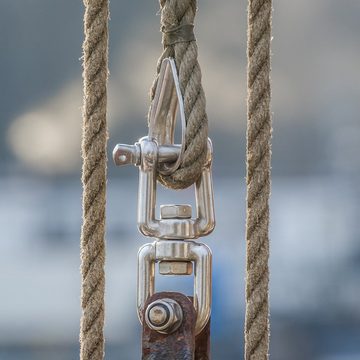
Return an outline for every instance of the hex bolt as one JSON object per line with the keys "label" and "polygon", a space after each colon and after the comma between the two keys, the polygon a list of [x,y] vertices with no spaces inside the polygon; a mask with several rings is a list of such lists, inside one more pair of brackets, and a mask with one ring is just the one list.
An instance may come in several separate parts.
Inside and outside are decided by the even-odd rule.
{"label": "hex bolt", "polygon": [[181,306],[175,301],[166,297],[165,299],[157,300],[149,304],[145,312],[145,320],[148,326],[152,329],[160,333],[167,334],[171,333],[178,329],[182,322],[183,314]]}
{"label": "hex bolt", "polygon": [[179,205],[173,204],[169,205],[161,205],[160,208],[160,213],[161,219],[190,219],[192,215],[192,209],[191,205],[183,204]]}
{"label": "hex bolt", "polygon": [[152,325],[155,326],[161,326],[165,325],[168,320],[170,316],[170,313],[167,307],[162,304],[157,304],[152,306],[149,310],[148,314],[148,318]]}
{"label": "hex bolt", "polygon": [[162,275],[191,275],[193,271],[193,265],[191,261],[160,261],[159,264],[159,273]]}

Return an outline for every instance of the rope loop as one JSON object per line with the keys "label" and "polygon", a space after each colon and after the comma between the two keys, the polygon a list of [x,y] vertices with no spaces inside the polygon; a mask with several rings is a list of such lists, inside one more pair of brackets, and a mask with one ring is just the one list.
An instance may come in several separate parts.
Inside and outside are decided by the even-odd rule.
{"label": "rope loop", "polygon": [[207,155],[208,121],[206,111],[206,101],[201,82],[201,73],[200,66],[198,62],[198,49],[193,31],[193,27],[197,6],[197,0],[160,0],[161,14],[161,29],[163,33],[163,52],[158,61],[157,70],[157,75],[153,83],[150,93],[151,103],[154,101],[154,98],[162,62],[165,58],[170,57],[175,59],[180,84],[180,88],[184,103],[184,107],[186,123],[185,146],[185,150],[180,164],[177,170],[169,175],[158,174],[158,181],[168,188],[177,189],[183,189],[189,187],[199,179],[206,161]]}

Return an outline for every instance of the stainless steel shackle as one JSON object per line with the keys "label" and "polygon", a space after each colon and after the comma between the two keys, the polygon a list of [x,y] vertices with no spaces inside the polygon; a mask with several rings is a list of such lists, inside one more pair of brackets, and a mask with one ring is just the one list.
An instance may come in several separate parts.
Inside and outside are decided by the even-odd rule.
{"label": "stainless steel shackle", "polygon": [[193,304],[197,314],[195,329],[195,333],[199,334],[206,325],[211,315],[212,269],[212,254],[210,248],[202,243],[191,241],[171,241],[162,240],[151,243],[145,244],[140,248],[138,253],[137,290],[137,308],[139,320],[143,321],[143,313],[145,304],[147,299],[155,293],[155,263],[163,261],[176,261],[181,262],[186,261],[190,261],[194,263],[194,283]]}
{"label": "stainless steel shackle", "polygon": [[[156,219],[155,215],[156,199],[157,172],[164,174],[170,174],[178,168],[184,151],[185,141],[185,122],[184,107],[179,85],[175,63],[172,58],[165,58],[162,63],[155,95],[150,114],[149,135],[133,145],[118,144],[114,149],[113,154],[114,161],[118,165],[133,164],[139,167],[138,215],[137,219],[139,231],[146,236],[156,237],[160,239],[193,239],[207,235],[214,229],[215,223],[214,206],[211,171],[212,159],[212,144],[208,138],[208,147],[207,160],[200,178],[195,184],[196,214],[195,218],[166,218]],[[178,145],[174,144],[174,139],[176,116],[176,111],[179,106],[182,143]]]}
{"label": "stainless steel shackle", "polygon": [[[181,94],[175,63],[173,59],[167,57],[162,63],[153,103],[150,113],[149,134],[141,139],[133,145],[119,144],[114,148],[113,158],[116,165],[132,164],[139,167],[139,183],[137,221],[140,232],[146,236],[154,237],[160,240],[142,246],[139,251],[138,256],[137,306],[139,319],[143,321],[143,313],[146,300],[155,292],[155,264],[159,263],[160,274],[167,274],[176,273],[180,275],[190,274],[194,264],[194,293],[193,301],[197,316],[195,331],[198,335],[209,321],[211,310],[211,271],[212,257],[211,250],[204,244],[192,241],[187,241],[210,234],[215,226],[215,219],[211,169],[212,163],[212,143],[208,138],[207,157],[200,177],[195,184],[196,216],[192,217],[190,205],[162,205],[160,219],[156,218],[156,205],[157,177],[158,173],[168,175],[177,170],[181,162],[185,147],[185,134],[186,126],[183,101]],[[179,109],[181,125],[181,145],[174,144],[175,125],[177,109]]]}

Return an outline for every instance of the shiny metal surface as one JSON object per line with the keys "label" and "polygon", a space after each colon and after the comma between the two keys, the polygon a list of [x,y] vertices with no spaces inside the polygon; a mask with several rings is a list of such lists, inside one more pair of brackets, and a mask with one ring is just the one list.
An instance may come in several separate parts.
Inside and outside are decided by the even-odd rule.
{"label": "shiny metal surface", "polygon": [[[115,147],[113,154],[114,160],[117,165],[133,164],[139,166],[138,214],[137,219],[139,230],[146,236],[168,239],[195,239],[201,236],[205,236],[212,232],[215,226],[214,202],[213,195],[211,167],[212,165],[212,144],[210,139],[208,139],[208,157],[207,162],[204,167],[200,178],[195,185],[196,211],[196,218],[187,218],[190,211],[189,205],[176,205],[171,209],[166,205],[162,211],[161,219],[156,219],[155,215],[156,199],[156,178],[158,163],[171,161],[180,154],[179,145],[174,145],[158,146],[156,142],[151,140],[147,137],[143,137],[134,146],[119,144]],[[173,212],[178,213],[176,217],[168,215]],[[180,216],[180,208],[184,212],[184,216]]]}
{"label": "shiny metal surface", "polygon": [[163,219],[180,219],[184,218],[187,219],[191,218],[192,214],[192,209],[191,205],[177,205],[173,204],[175,205],[161,205],[160,208],[160,218]]}
{"label": "shiny metal surface", "polygon": [[156,143],[145,137],[140,140],[141,152],[143,154],[140,169],[138,199],[138,227],[142,234],[161,239],[195,239],[201,236],[209,235],[215,226],[214,202],[213,195],[211,170],[212,160],[212,145],[210,139],[208,141],[208,160],[204,168],[200,178],[195,185],[196,210],[196,217],[189,219],[181,219],[177,218],[165,219],[156,219],[155,215],[156,201],[156,181],[157,147]]}
{"label": "shiny metal surface", "polygon": [[182,262],[178,261],[160,261],[159,264],[159,273],[162,275],[191,275],[193,270],[193,266],[192,262],[186,261]]}
{"label": "shiny metal surface", "polygon": [[147,308],[147,313],[145,317],[145,318],[147,322],[149,321],[152,325],[156,326],[160,326],[165,324],[169,318],[167,310],[165,307],[160,305],[156,303],[154,306],[152,303],[152,306]]}
{"label": "shiny metal surface", "polygon": [[161,261],[191,261],[194,265],[194,286],[193,303],[197,312],[196,329],[196,334],[200,333],[207,323],[209,319],[211,311],[211,271],[212,257],[211,250],[204,244],[191,241],[172,241],[161,240],[146,244],[140,248],[138,255],[138,269],[137,306],[139,319],[142,321],[142,314],[146,300],[155,292],[155,263]]}
{"label": "shiny metal surface", "polygon": [[185,140],[186,124],[184,108],[175,61],[171,58],[165,58],[162,62],[155,94],[150,113],[149,136],[149,140],[154,140],[159,146],[164,145],[174,145],[174,139],[176,116],[177,108],[179,108],[180,119],[181,123],[181,144],[179,156],[173,163],[168,162],[163,164],[159,164],[158,171],[165,175],[171,174],[179,167],[185,148]]}
{"label": "shiny metal surface", "polygon": [[[143,235],[163,239],[195,239],[209,234],[215,228],[214,202],[213,195],[211,169],[212,163],[212,143],[208,138],[208,148],[207,161],[203,169],[202,174],[195,186],[196,208],[196,215],[192,219],[190,215],[189,206],[181,205],[163,208],[161,219],[155,217],[157,173],[170,174],[178,168],[184,151],[185,141],[185,130],[186,126],[183,103],[175,63],[172,58],[165,58],[162,63],[150,115],[149,133],[147,137],[143,137],[134,145],[119,144],[114,148],[113,155],[114,160],[117,165],[133,164],[139,167],[139,182],[137,220],[139,230]],[[174,145],[174,137],[177,107],[179,107],[181,124],[181,145]]]}
{"label": "shiny metal surface", "polygon": [[[149,134],[133,145],[118,144],[113,151],[113,157],[116,165],[134,164],[139,167],[139,178],[137,220],[140,232],[146,236],[158,238],[160,240],[142,246],[138,253],[138,270],[137,303],[138,315],[141,321],[146,301],[155,293],[155,263],[159,262],[159,273],[166,275],[188,275],[192,273],[194,266],[194,289],[193,304],[197,314],[195,331],[198,335],[208,322],[211,310],[211,266],[212,256],[211,251],[206,245],[188,240],[207,235],[215,228],[214,204],[211,171],[213,153],[211,140],[208,139],[207,159],[200,178],[195,185],[196,214],[192,218],[192,210],[190,205],[162,205],[160,220],[155,215],[158,172],[167,175],[175,171],[181,162],[185,144],[185,130],[186,126],[183,102],[180,90],[175,63],[172,58],[163,60],[154,99],[150,113]],[[146,310],[145,320],[151,328],[164,326],[164,307],[150,308]],[[179,108],[181,125],[181,145],[174,144],[175,127],[177,107]]]}
{"label": "shiny metal surface", "polygon": [[[149,140],[153,140],[158,146],[158,163],[157,170],[163,174],[168,175],[175,171],[179,166],[185,147],[185,138],[186,124],[183,101],[182,97],[174,59],[170,58],[163,59],[160,71],[154,99],[150,113]],[[113,159],[116,165],[120,165],[133,164],[139,166],[141,162],[141,151],[139,142],[133,145],[121,144],[116,145],[113,151]],[[177,110],[178,108],[181,122],[181,145],[174,144],[175,127]]]}
{"label": "shiny metal surface", "polygon": [[118,166],[122,165],[131,164],[138,166],[140,165],[141,161],[141,153],[140,144],[136,143],[133,145],[121,144],[117,144],[114,149],[113,152],[113,159],[116,165]]}
{"label": "shiny metal surface", "polygon": [[183,313],[180,305],[174,300],[167,298],[162,299],[154,301],[148,305],[145,314],[145,320],[147,325],[152,329],[156,331],[164,334],[168,334],[178,329],[181,324],[183,317]]}
{"label": "shiny metal surface", "polygon": [[[141,162],[141,149],[140,145],[137,141],[134,145],[120,144],[116,145],[113,151],[113,157],[114,163],[118,166],[126,165],[131,164],[136,166],[140,166]],[[177,160],[179,156],[181,145],[173,144],[175,145],[166,145],[158,146],[158,163],[173,162]]]}
{"label": "shiny metal surface", "polygon": [[[145,305],[147,310],[150,304],[163,300],[169,301],[169,299],[173,300],[181,307],[182,313],[182,320],[180,326],[174,332],[167,334],[163,334],[149,327],[145,320],[142,325],[142,349],[141,360],[194,360],[194,354],[201,355],[196,347],[198,344],[198,337],[195,336],[196,313],[191,300],[186,295],[175,292],[159,292],[149,297]],[[195,357],[198,360],[209,360],[209,358]],[[145,310],[142,316],[146,319]],[[199,343],[199,351],[201,346],[204,347]]]}

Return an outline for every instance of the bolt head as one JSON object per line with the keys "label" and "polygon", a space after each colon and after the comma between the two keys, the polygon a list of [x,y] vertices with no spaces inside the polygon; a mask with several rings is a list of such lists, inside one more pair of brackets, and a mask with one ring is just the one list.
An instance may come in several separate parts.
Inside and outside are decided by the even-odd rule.
{"label": "bolt head", "polygon": [[188,205],[184,204],[182,205],[161,205],[160,208],[161,219],[190,219],[192,215],[192,209],[191,205]]}
{"label": "bolt head", "polygon": [[193,266],[192,262],[186,261],[181,262],[179,261],[160,261],[159,264],[159,273],[162,275],[191,275],[193,270]]}
{"label": "bolt head", "polygon": [[169,315],[169,310],[162,304],[158,304],[153,306],[149,309],[148,316],[148,318],[151,323],[156,326],[160,326],[165,324],[168,320],[170,313]]}
{"label": "bolt head", "polygon": [[145,312],[145,320],[148,326],[152,329],[160,333],[167,334],[171,333],[178,329],[182,322],[183,316],[182,309],[180,305],[175,301],[171,299],[165,298],[166,299],[157,300],[149,304]]}

